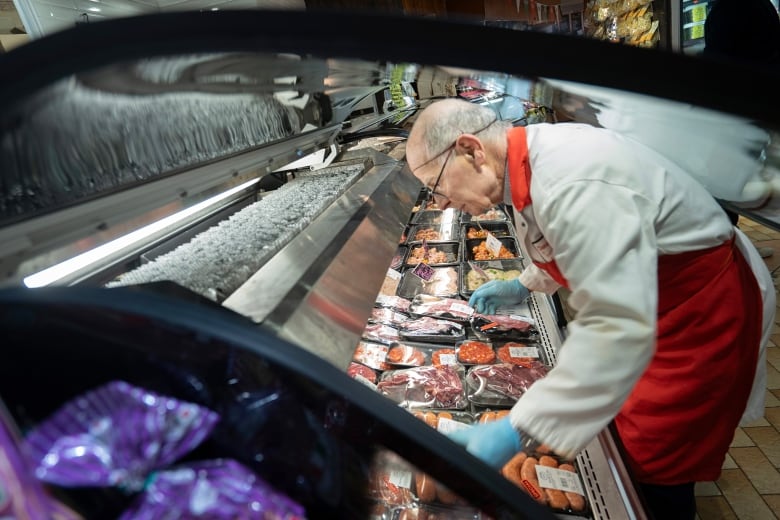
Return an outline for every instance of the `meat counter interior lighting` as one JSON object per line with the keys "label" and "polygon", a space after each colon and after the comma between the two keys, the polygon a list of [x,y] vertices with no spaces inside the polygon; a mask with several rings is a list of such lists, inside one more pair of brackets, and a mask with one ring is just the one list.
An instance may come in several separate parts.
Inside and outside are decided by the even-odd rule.
{"label": "meat counter interior lighting", "polygon": [[149,237],[167,228],[175,225],[187,218],[257,183],[260,179],[253,179],[197,204],[100,246],[60,263],[24,278],[24,285],[29,288],[43,287],[54,283],[91,265],[95,264],[112,255],[124,249],[139,243]]}

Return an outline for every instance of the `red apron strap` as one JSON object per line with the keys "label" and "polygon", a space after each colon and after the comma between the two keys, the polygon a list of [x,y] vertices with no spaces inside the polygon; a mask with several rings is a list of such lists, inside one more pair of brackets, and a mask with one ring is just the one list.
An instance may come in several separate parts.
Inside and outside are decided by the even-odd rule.
{"label": "red apron strap", "polygon": [[[530,192],[531,170],[530,165],[526,131],[524,127],[514,127],[508,131],[507,167],[510,178],[511,197],[515,210],[520,211],[532,203]],[[552,279],[562,286],[569,288],[568,282],[562,274],[555,261],[541,262],[534,261],[535,265],[546,272]]]}
{"label": "red apron strap", "polygon": [[732,240],[720,246],[697,252],[660,256],[658,264],[659,295],[656,351],[650,364],[616,418],[615,423],[627,453],[627,460],[638,481],[651,484],[672,485],[690,482],[716,480],[751,390],[761,335],[761,322],[754,317],[762,315],[762,299],[754,274]]}
{"label": "red apron strap", "polygon": [[534,264],[538,267],[543,270],[554,280],[560,285],[568,289],[569,289],[568,281],[563,275],[558,267],[556,262],[554,260],[545,263],[534,261]]}
{"label": "red apron strap", "polygon": [[526,131],[524,127],[513,127],[507,134],[508,145],[507,152],[507,167],[510,177],[510,181],[511,193],[513,205],[516,211],[520,211],[531,203],[530,190],[531,171],[530,167]]}

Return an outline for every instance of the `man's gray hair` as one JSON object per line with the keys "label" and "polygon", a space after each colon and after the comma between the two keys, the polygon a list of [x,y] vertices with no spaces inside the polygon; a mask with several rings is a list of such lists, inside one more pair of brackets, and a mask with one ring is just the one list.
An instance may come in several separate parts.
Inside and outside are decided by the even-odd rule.
{"label": "man's gray hair", "polygon": [[[498,119],[498,115],[495,111],[488,107],[465,101],[459,101],[451,105],[442,115],[429,122],[423,133],[422,142],[426,149],[428,157],[432,157],[443,152],[446,148],[452,145],[460,135],[468,133],[472,134],[480,130],[479,136],[484,142],[492,144],[501,139],[505,139],[506,130],[511,127],[511,123]],[[443,161],[444,157],[439,157],[436,162]]]}

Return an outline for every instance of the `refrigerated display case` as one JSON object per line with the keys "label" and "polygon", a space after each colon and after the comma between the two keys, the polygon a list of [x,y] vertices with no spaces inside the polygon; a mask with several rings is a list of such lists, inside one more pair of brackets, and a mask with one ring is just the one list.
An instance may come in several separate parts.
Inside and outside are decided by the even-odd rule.
{"label": "refrigerated display case", "polygon": [[[0,395],[23,430],[31,429],[65,401],[115,378],[214,409],[225,420],[198,455],[235,458],[304,505],[310,517],[370,517],[371,508],[388,497],[371,494],[371,460],[386,448],[447,486],[489,517],[550,517],[523,492],[402,409],[345,375],[391,264],[403,265],[398,240],[418,223],[419,184],[403,161],[403,126],[422,101],[406,99],[420,77],[463,78],[452,83],[490,86],[490,102],[505,119],[527,124],[524,109],[543,107],[560,117],[625,129],[668,130],[667,139],[695,130],[701,144],[717,122],[730,124],[717,142],[719,153],[734,151],[741,167],[756,166],[740,179],[730,169],[699,168],[703,181],[728,179],[717,196],[740,204],[761,203],[760,214],[778,226],[770,196],[776,159],[771,139],[778,109],[766,109],[775,78],[764,72],[766,92],[741,99],[747,87],[722,69],[595,42],[427,20],[387,20],[377,17],[273,12],[162,15],[95,24],[47,37],[0,58],[0,69],[16,80],[0,84],[0,160],[3,166],[0,223],[2,286],[0,319],[6,359],[0,369]],[[576,458],[592,518],[644,518],[643,510],[612,434],[605,430]],[[566,332],[553,299],[536,295],[529,302],[546,359],[553,364]],[[114,516],[130,502],[127,493],[93,489],[57,493],[85,510]],[[669,89],[665,74],[687,87],[706,77],[719,76],[739,100],[723,99],[715,89]],[[639,84],[616,71],[627,56],[638,64]],[[406,37],[390,43],[375,35],[378,22]],[[508,59],[512,48],[545,48],[521,61]],[[700,103],[701,109],[680,110],[682,103]],[[699,149],[698,158],[711,159],[711,149]],[[651,144],[664,149],[671,142],[660,138]],[[38,391],[41,379],[54,391]],[[430,45],[429,38],[457,46]]]}

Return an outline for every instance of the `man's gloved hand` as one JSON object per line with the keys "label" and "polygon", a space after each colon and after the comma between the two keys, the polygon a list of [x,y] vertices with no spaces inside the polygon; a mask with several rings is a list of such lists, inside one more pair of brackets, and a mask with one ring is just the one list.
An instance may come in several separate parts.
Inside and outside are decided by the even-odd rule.
{"label": "man's gloved hand", "polygon": [[450,439],[463,446],[473,455],[495,468],[500,469],[518,452],[522,450],[520,433],[512,427],[509,421],[509,416],[495,421],[476,425],[466,429],[459,430],[448,435]]}
{"label": "man's gloved hand", "polygon": [[501,280],[494,280],[486,283],[475,290],[472,294],[469,300],[469,305],[474,308],[477,313],[491,315],[496,313],[497,307],[504,305],[513,305],[521,303],[530,295],[530,291],[516,279],[503,281]]}

